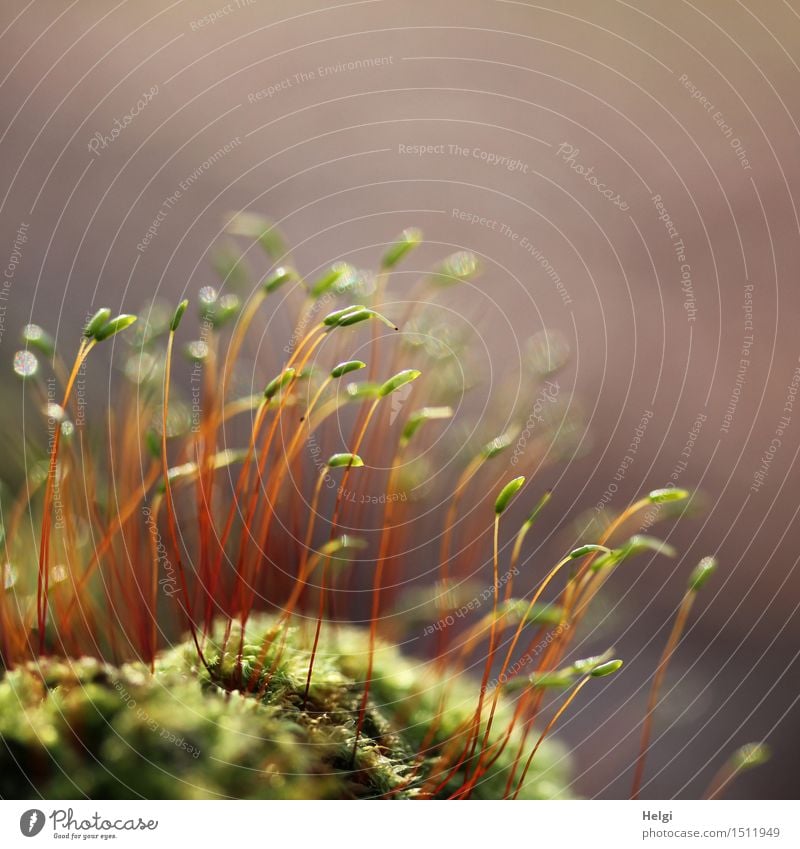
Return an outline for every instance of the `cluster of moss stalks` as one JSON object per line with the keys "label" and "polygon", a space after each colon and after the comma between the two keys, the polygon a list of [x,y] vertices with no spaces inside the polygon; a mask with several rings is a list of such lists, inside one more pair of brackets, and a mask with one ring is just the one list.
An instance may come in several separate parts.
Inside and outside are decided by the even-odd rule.
{"label": "cluster of moss stalks", "polygon": [[[325,629],[306,705],[304,699],[310,644],[304,626],[291,625],[277,666],[270,676],[256,674],[255,691],[243,695],[236,682],[249,679],[261,647],[251,635],[237,664],[239,641],[234,631],[226,652],[208,651],[209,670],[199,663],[193,644],[182,644],[158,656],[153,672],[141,662],[114,666],[91,659],[69,660],[44,658],[4,673],[0,685],[0,797],[91,798],[259,798],[270,799],[412,798],[431,793],[449,772],[440,759],[443,750],[460,752],[462,734],[475,712],[477,681],[466,675],[450,679],[431,663],[408,658],[392,645],[380,644],[375,657],[374,680],[364,726],[353,758],[353,743],[367,657],[367,634],[349,627]],[[547,742],[538,752],[520,798],[562,798],[566,797],[566,756],[556,743]],[[517,732],[473,791],[472,798],[501,798],[520,741]],[[510,705],[501,703],[493,727],[492,740],[504,734]],[[247,635],[272,633],[273,620],[263,617],[253,621]],[[446,798],[462,784],[465,775],[460,769],[436,795]],[[264,668],[269,671],[280,637],[267,655]]]}

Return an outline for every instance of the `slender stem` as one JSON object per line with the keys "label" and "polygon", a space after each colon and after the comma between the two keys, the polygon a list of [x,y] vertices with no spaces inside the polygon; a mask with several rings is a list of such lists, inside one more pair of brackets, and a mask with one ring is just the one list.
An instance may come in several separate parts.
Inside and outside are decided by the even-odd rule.
{"label": "slender stem", "polygon": [[[308,565],[308,554],[311,545],[321,489],[328,470],[325,466],[318,476],[310,504],[309,517],[301,558],[298,570],[298,579],[275,630],[283,624],[284,632],[281,646],[272,662],[268,678],[272,674],[280,661],[286,640],[289,620],[307,582],[308,578],[316,565],[318,558],[313,561],[313,565]],[[263,640],[258,659],[248,682],[248,690],[251,688],[264,663],[271,641],[268,633]]]}
{"label": "slender stem", "polygon": [[274,627],[264,636],[258,658],[247,684],[246,690],[250,692],[264,667],[266,656],[278,633],[282,632],[281,641],[273,659],[265,679],[259,688],[257,695],[260,700],[268,688],[270,681],[282,658],[287,641],[289,621],[309,578],[313,574],[323,555],[317,551],[309,561],[303,573],[299,575],[285,608]]}
{"label": "slender stem", "polygon": [[[373,381],[377,373],[378,363],[378,323],[373,321],[372,334],[370,345],[368,380]],[[388,270],[383,270],[376,276],[375,286],[375,290],[372,303],[372,308],[376,311],[381,312],[385,285],[388,280],[389,274]]]}
{"label": "slender stem", "polygon": [[710,800],[717,799],[724,790],[736,777],[742,770],[741,766],[737,766],[728,761],[716,773],[703,795],[703,799]]}
{"label": "slender stem", "polygon": [[155,461],[142,485],[141,490],[137,490],[124,504],[118,511],[112,526],[105,532],[99,543],[95,547],[91,558],[86,568],[77,583],[69,606],[66,613],[68,619],[72,614],[85,585],[94,570],[113,542],[115,536],[130,518],[137,507],[145,497],[147,493],[156,481],[161,470],[161,462]]}
{"label": "slender stem", "polygon": [[[52,519],[51,512],[57,473],[57,463],[61,431],[60,422],[57,422],[50,452],[48,475],[45,493],[39,557],[37,589],[37,622],[39,633],[39,653],[44,654],[46,639],[45,631],[47,615],[49,580],[49,550]],[[96,343],[96,340],[83,338],[66,385],[61,407],[66,409],[73,386],[84,360]]]}
{"label": "slender stem", "polygon": [[[273,470],[271,483],[267,493],[265,509],[266,513],[262,522],[264,526],[262,550],[266,551],[266,544],[268,540],[275,511],[275,506],[283,480],[288,471],[291,460],[297,450],[304,432],[301,425],[296,428],[289,446],[283,454],[283,461],[277,469]],[[305,418],[307,419],[315,407],[324,389],[329,385],[331,379],[329,375],[319,389],[306,409]]]}
{"label": "slender stem", "polygon": [[[493,606],[491,614],[489,641],[486,660],[481,682],[478,702],[467,743],[457,762],[455,769],[459,767],[473,756],[480,733],[480,725],[487,686],[494,657],[497,625],[497,614],[499,590],[499,536],[500,514],[496,513],[494,518],[493,535]],[[455,775],[455,770],[450,773]],[[461,790],[466,790],[467,785]]]}
{"label": "slender stem", "polygon": [[[158,578],[159,564],[158,541],[152,530],[148,529],[148,536],[151,552],[152,573],[151,580],[151,655],[150,662],[151,674],[154,674],[155,658],[157,646],[157,618],[158,596]],[[153,500],[151,514],[153,523],[153,527],[157,527],[158,517],[162,498],[158,494]]]}
{"label": "slender stem", "polygon": [[[227,388],[233,368],[238,358],[240,350],[247,332],[254,318],[257,311],[266,297],[266,291],[261,287],[253,295],[243,312],[233,331],[229,345],[226,353],[221,384],[221,397],[224,403]],[[222,410],[222,404],[219,409]]]}
{"label": "slender stem", "polygon": [[585,676],[575,687],[572,692],[545,727],[533,748],[528,758],[518,783],[517,788],[512,798],[516,800],[524,784],[525,779],[535,756],[544,739],[581,690],[589,680],[590,676]]}
{"label": "slender stem", "polygon": [[[306,703],[312,676],[314,662],[320,636],[324,611],[325,592],[329,558],[326,556],[323,566],[320,591],[320,599],[314,640],[303,701],[304,707]],[[342,504],[347,482],[352,468],[352,462],[346,466],[336,498],[331,526],[330,538],[331,542],[335,537]],[[354,457],[358,452],[367,430],[368,426],[381,399],[377,397],[371,405],[356,439],[351,453]]]}
{"label": "slender stem", "polygon": [[655,709],[658,703],[660,691],[669,663],[682,634],[696,594],[690,590],[685,594],[677,613],[672,629],[656,670],[650,692],[645,718],[643,724],[642,733],[631,794],[631,799],[635,800],[639,798],[649,744],[652,731],[652,725]]}
{"label": "slender stem", "polygon": [[[383,531],[375,571],[372,595],[372,602],[369,637],[368,659],[363,692],[360,703],[355,737],[352,754],[352,761],[355,765],[358,744],[365,719],[370,689],[372,681],[377,630],[377,623],[380,612],[380,600],[383,566],[389,551],[389,531],[392,514],[392,499],[387,498],[383,521]],[[387,495],[393,492],[395,471],[397,464],[397,457],[390,471],[387,483]]]}
{"label": "slender stem", "polygon": [[[353,467],[351,462],[346,467],[342,478],[342,482],[337,494],[331,526],[331,539],[335,538],[339,518],[346,491],[346,485]],[[374,400],[370,407],[350,453],[354,456],[358,455],[368,427],[382,398],[379,397]]]}
{"label": "slender stem", "polygon": [[497,630],[497,614],[499,595],[499,537],[500,515],[496,513],[494,522],[493,535],[493,597],[492,620],[490,625],[489,646],[481,686],[478,705],[476,712],[476,729],[479,728],[485,696],[486,687],[488,683],[495,652],[495,646]]}
{"label": "slender stem", "polygon": [[[591,566],[598,554],[594,554],[586,559],[576,576],[575,606],[581,598],[594,582],[595,586],[604,579],[603,573],[594,573],[590,571]],[[599,541],[601,545],[605,545],[622,525],[637,512],[652,503],[649,498],[645,497],[635,502],[623,511],[606,529],[601,536]],[[592,596],[584,596],[589,598]]]}
{"label": "slender stem", "polygon": [[[320,595],[314,642],[310,658],[303,700],[303,710],[305,708],[307,701],[321,628],[324,612],[326,571],[327,561],[326,557],[320,583]],[[326,465],[321,471],[317,481],[312,499],[309,520],[306,533],[299,571],[302,575],[305,570],[312,538],[319,497],[322,485],[328,473],[328,469]]]}
{"label": "slender stem", "polygon": [[[562,631],[546,650],[538,667],[538,671],[555,667],[566,652],[571,638],[602,583],[605,579],[606,574],[602,572],[595,574],[588,571],[597,555],[593,554],[588,558],[572,580],[566,585],[562,598],[565,619],[572,625],[568,630]],[[650,498],[645,497],[635,502],[623,511],[604,531],[599,541],[601,545],[606,545],[615,532],[638,511],[651,504]],[[540,697],[527,724],[520,746],[520,755],[528,733],[533,726],[541,701]],[[510,773],[507,787],[509,790],[516,773],[516,761]]]}
{"label": "slender stem", "polygon": [[[249,477],[249,469],[255,449],[255,445],[268,407],[267,402],[262,402],[259,408],[259,412],[252,432],[247,454],[237,484],[232,505],[229,510],[224,530],[219,543],[220,549],[215,570],[214,587],[216,585],[227,541],[231,532],[236,508],[244,488],[247,484]],[[303,434],[302,427],[297,427],[291,443],[284,456],[284,463],[280,466],[275,480],[267,495],[267,504],[274,504],[281,484],[287,472],[292,459],[297,451],[300,440]],[[317,403],[324,389],[330,383],[331,377],[327,377],[308,406],[303,419],[307,419]],[[268,537],[270,525],[268,521],[266,531]],[[255,495],[251,496],[251,503]]]}
{"label": "slender stem", "polygon": [[[258,480],[263,482],[271,447],[278,429],[285,406],[295,382],[315,350],[325,337],[318,326],[304,338],[290,359],[287,368],[295,361],[306,340],[311,340],[316,332],[317,337],[310,345],[308,350],[298,364],[295,375],[284,388],[276,414],[261,451],[261,455],[258,467]],[[242,642],[244,635],[244,627],[247,621],[256,591],[255,586],[250,586],[247,592],[249,571],[245,559],[246,552],[245,545],[248,537],[252,537],[250,526],[256,506],[259,487],[254,487],[247,518],[244,524],[248,531],[242,537],[237,565],[241,571],[240,581],[242,602],[240,615],[242,627]],[[273,505],[268,502],[264,508],[264,512],[259,523],[259,532],[256,537],[260,542],[259,549],[266,559],[268,538],[270,528]]]}
{"label": "slender stem", "polygon": [[480,455],[471,460],[461,473],[453,492],[445,520],[445,527],[439,556],[441,579],[445,592],[449,578],[449,570],[448,570],[453,530],[459,504],[466,486],[481,466],[484,458]]}
{"label": "slender stem", "polygon": [[549,501],[551,497],[551,491],[547,490],[540,500],[533,512],[522,525],[516,536],[510,559],[509,572],[509,579],[505,596],[506,600],[512,598],[513,578],[517,573],[518,564],[523,544],[536,519],[541,511]]}
{"label": "slender stem", "polygon": [[482,744],[483,751],[476,768],[475,779],[477,780],[481,762],[487,753],[486,748],[503,685],[505,682],[504,678],[528,618],[545,589],[558,573],[571,560],[570,556],[561,560],[550,571],[537,589],[528,605],[526,612],[521,618],[504,660],[503,664],[499,673],[485,732]]}
{"label": "slender stem", "polygon": [[251,432],[248,446],[236,484],[223,531],[219,538],[218,545],[218,555],[213,569],[205,617],[205,626],[206,630],[210,627],[211,607],[220,576],[227,543],[231,533],[235,517],[243,492],[249,481],[250,469],[255,451],[255,447],[265,418],[268,407],[267,401],[262,400],[259,405]]}
{"label": "slender stem", "polygon": [[167,446],[167,425],[169,398],[169,392],[171,365],[175,334],[174,330],[170,330],[167,344],[164,376],[163,397],[161,446],[162,454],[162,468],[165,486],[165,502],[169,532],[175,554],[184,600],[183,608],[188,620],[189,627],[198,655],[204,666],[208,666],[199,642],[191,608],[190,592],[187,581],[180,548],[170,479]]}
{"label": "slender stem", "polygon": [[[255,446],[270,405],[264,401],[260,406],[251,434],[250,445],[241,470],[237,484],[236,493],[228,513],[224,532],[220,539],[219,552],[215,566],[215,573],[221,569],[225,546],[231,532],[235,513],[238,509],[240,493],[244,490],[249,480],[249,472],[255,453]],[[244,526],[236,563],[236,579],[231,593],[230,606],[232,611],[239,605],[243,628],[246,617],[243,613],[244,603],[244,561],[247,538],[252,535],[250,528],[257,500],[258,491],[255,487],[247,506],[246,514],[242,516]],[[308,343],[325,328],[319,323],[313,327],[300,341],[288,361],[286,368],[290,367]],[[259,465],[259,479],[261,479],[268,452],[264,452]],[[231,624],[229,620],[222,647],[226,651]]]}
{"label": "slender stem", "polygon": [[[204,401],[201,417],[200,425],[195,434],[194,448],[197,467],[196,492],[198,555],[197,571],[199,580],[195,582],[194,592],[195,598],[200,590],[208,593],[210,581],[210,568],[209,559],[211,550],[212,528],[214,524],[211,509],[215,476],[214,471],[214,457],[217,445],[218,416],[217,405],[218,361],[217,353],[218,345],[217,333],[213,333],[208,344],[208,353],[203,371],[204,385]],[[222,403],[219,404],[219,415],[222,411]],[[203,604],[199,600],[198,607]]]}

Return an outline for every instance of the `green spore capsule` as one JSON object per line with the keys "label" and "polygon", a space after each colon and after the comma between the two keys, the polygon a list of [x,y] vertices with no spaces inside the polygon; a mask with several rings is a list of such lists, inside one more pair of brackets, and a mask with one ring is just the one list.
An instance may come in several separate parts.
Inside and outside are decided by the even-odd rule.
{"label": "green spore capsule", "polygon": [[396,374],[381,385],[379,392],[379,397],[384,397],[415,380],[421,375],[421,371],[414,369],[406,369]]}
{"label": "green spore capsule", "polygon": [[264,391],[264,398],[269,401],[295,377],[296,370],[290,367],[286,369],[279,375],[274,378],[267,385]]}
{"label": "green spore capsule", "polygon": [[189,300],[185,299],[179,303],[173,315],[170,325],[171,332],[176,332],[179,326],[183,316],[188,306]]}
{"label": "green spore capsule", "polygon": [[362,458],[356,454],[348,453],[339,453],[331,456],[328,460],[326,465],[330,468],[351,467],[363,467],[364,465]]}
{"label": "green spore capsule", "polygon": [[718,564],[715,558],[708,556],[702,559],[691,573],[688,584],[688,588],[690,592],[698,592],[707,582],[711,577],[717,568]]}
{"label": "green spore capsule", "polygon": [[416,228],[406,228],[398,238],[386,251],[381,261],[381,265],[382,269],[387,270],[392,268],[396,265],[411,251],[422,241],[422,234],[420,230]]}
{"label": "green spore capsule", "polygon": [[605,677],[618,671],[623,666],[623,661],[619,659],[615,659],[607,662],[595,667],[589,674],[593,677],[597,678],[601,677]]}
{"label": "green spore capsule", "polygon": [[100,308],[91,318],[85,327],[84,332],[84,336],[90,339],[96,337],[97,332],[111,319],[111,310],[108,308]]}
{"label": "green spore capsule", "polygon": [[359,360],[353,360],[340,363],[331,370],[330,377],[334,379],[338,379],[347,374],[366,367],[366,363]]}
{"label": "green spore capsule", "polygon": [[128,314],[122,314],[109,321],[94,334],[94,338],[99,342],[105,341],[130,326],[137,321],[137,316]]}
{"label": "green spore capsule", "polygon": [[508,483],[503,487],[496,499],[494,509],[497,515],[502,514],[507,508],[510,502],[525,483],[525,476],[519,476]]}

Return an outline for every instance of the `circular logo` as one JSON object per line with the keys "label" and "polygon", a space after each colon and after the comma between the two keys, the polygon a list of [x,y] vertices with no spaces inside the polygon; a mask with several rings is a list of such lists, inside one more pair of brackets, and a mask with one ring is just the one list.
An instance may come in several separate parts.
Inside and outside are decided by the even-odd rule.
{"label": "circular logo", "polygon": [[24,812],[20,818],[20,829],[22,834],[28,837],[32,837],[38,835],[44,827],[45,821],[45,815],[40,809],[31,809]]}

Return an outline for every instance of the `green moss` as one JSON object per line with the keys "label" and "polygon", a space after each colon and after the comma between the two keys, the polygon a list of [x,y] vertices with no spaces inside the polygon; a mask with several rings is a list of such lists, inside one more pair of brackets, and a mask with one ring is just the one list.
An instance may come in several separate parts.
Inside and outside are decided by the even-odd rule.
{"label": "green moss", "polygon": [[[71,661],[47,660],[5,673],[0,688],[0,796],[60,798],[368,798],[390,794],[395,798],[414,798],[431,773],[442,750],[474,712],[478,684],[464,675],[448,681],[432,664],[406,657],[394,646],[379,644],[375,659],[374,680],[362,735],[353,762],[353,744],[367,657],[367,635],[355,628],[324,628],[306,710],[302,704],[309,658],[308,628],[292,626],[279,664],[270,677],[256,674],[264,695],[241,695],[238,689],[255,667],[261,643],[250,635],[268,634],[273,621],[265,618],[250,624],[241,671],[236,664],[237,634],[232,635],[226,655],[211,645],[207,650],[211,673],[204,668],[189,643],[160,654],[153,674],[141,663],[113,667],[90,659]],[[565,757],[556,743],[541,747],[521,798],[563,798],[566,794]],[[473,798],[500,798],[519,739],[516,735],[474,791]],[[492,734],[495,739],[507,728],[508,705],[501,703]],[[435,733],[427,739],[443,697],[446,705]],[[441,795],[445,796],[460,785],[463,776],[455,775]],[[271,668],[278,641],[269,645],[265,669]],[[420,764],[417,755],[424,741],[428,748]]]}

